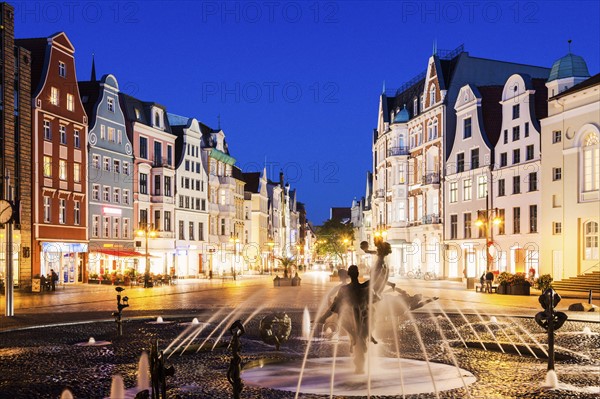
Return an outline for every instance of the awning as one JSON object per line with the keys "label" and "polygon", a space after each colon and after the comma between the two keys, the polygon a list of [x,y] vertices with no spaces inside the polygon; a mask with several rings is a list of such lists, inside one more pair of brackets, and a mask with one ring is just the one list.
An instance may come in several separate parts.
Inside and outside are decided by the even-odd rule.
{"label": "awning", "polygon": [[[125,249],[103,248],[99,248],[97,249],[92,249],[91,252],[96,252],[114,256],[119,257],[145,257],[146,254],[131,250]],[[148,255],[151,257],[155,257],[157,256]]]}

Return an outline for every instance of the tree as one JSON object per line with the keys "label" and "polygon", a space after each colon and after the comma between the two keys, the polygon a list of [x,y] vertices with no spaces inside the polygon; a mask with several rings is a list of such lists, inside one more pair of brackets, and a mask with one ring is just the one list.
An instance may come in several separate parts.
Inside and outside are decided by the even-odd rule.
{"label": "tree", "polygon": [[354,229],[352,223],[344,224],[336,220],[329,219],[322,226],[317,227],[317,242],[316,251],[319,256],[328,256],[339,259],[344,266],[346,266],[346,254],[348,249],[352,244],[354,240]]}
{"label": "tree", "polygon": [[288,278],[288,275],[290,270],[289,269],[296,264],[294,257],[277,257],[276,259],[280,262],[284,270],[284,278]]}

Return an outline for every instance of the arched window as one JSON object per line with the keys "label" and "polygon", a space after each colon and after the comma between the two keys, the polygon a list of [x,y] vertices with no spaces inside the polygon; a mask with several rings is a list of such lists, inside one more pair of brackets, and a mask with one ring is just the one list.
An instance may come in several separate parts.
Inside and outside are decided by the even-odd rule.
{"label": "arched window", "polygon": [[600,150],[598,134],[595,132],[591,132],[583,139],[583,191],[586,192],[599,190],[600,186]]}
{"label": "arched window", "polygon": [[156,127],[160,127],[160,116],[158,112],[156,112],[155,115],[155,123],[154,123]]}
{"label": "arched window", "polygon": [[590,221],[584,224],[584,259],[589,260],[599,260],[599,247],[598,226],[598,222]]}
{"label": "arched window", "polygon": [[438,125],[437,118],[434,119],[429,121],[428,126],[428,140],[432,140],[437,138],[438,136]]}
{"label": "arched window", "polygon": [[435,85],[432,85],[430,91],[430,106],[432,106],[435,104],[436,100],[436,92],[435,94],[436,89]]}

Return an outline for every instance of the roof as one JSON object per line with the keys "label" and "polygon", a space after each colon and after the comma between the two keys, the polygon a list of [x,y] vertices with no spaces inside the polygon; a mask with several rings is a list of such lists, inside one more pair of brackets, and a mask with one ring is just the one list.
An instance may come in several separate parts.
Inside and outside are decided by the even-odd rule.
{"label": "roof", "polygon": [[96,116],[97,104],[100,94],[100,81],[79,81],[78,84],[81,98],[85,111],[88,116],[90,122],[95,120]]}
{"label": "roof", "polygon": [[493,86],[481,86],[476,88],[481,96],[481,105],[482,111],[483,127],[492,149],[496,144],[500,136],[502,121],[502,106],[500,102],[502,98],[503,86],[495,85]]}
{"label": "roof", "polygon": [[261,172],[245,172],[247,173],[243,173],[243,179],[246,183],[245,187],[245,191],[251,192],[254,193],[259,193],[260,181]]}
{"label": "roof", "polygon": [[345,219],[351,219],[351,208],[349,207],[332,207],[330,211],[330,219],[333,220],[340,222]]}
{"label": "roof", "polygon": [[[126,120],[131,123],[136,122],[152,127],[152,108],[155,107],[160,108],[164,111],[163,116],[164,131],[167,133],[171,133],[171,129],[169,121],[167,117],[166,107],[158,103],[154,102],[143,101],[119,91],[119,98],[121,102],[121,107],[124,113]],[[136,114],[136,108],[139,112],[139,118]]]}
{"label": "roof", "polygon": [[555,61],[552,67],[548,80],[548,82],[559,79],[571,77],[588,77],[590,76],[587,65],[583,57],[570,53]]}
{"label": "roof", "polygon": [[175,126],[187,126],[190,118],[170,113],[167,113],[167,118],[168,116],[169,123],[172,127]]}
{"label": "roof", "polygon": [[393,123],[403,123],[408,122],[409,118],[410,120],[410,115],[406,107],[406,104],[404,104],[404,106],[399,112],[394,119]]}
{"label": "roof", "polygon": [[600,84],[600,73],[599,73],[579,83],[568,89],[553,97],[550,99],[557,99],[562,97],[585,89],[592,86]]}

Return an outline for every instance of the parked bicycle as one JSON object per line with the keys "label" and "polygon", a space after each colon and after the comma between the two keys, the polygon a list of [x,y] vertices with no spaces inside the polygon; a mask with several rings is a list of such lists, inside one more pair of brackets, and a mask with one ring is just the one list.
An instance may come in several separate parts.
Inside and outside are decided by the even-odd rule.
{"label": "parked bicycle", "polygon": [[425,280],[436,280],[438,279],[438,275],[434,272],[426,272],[423,277],[424,277]]}
{"label": "parked bicycle", "polygon": [[420,269],[418,269],[416,270],[407,272],[406,276],[411,279],[420,279],[423,277],[422,273]]}

